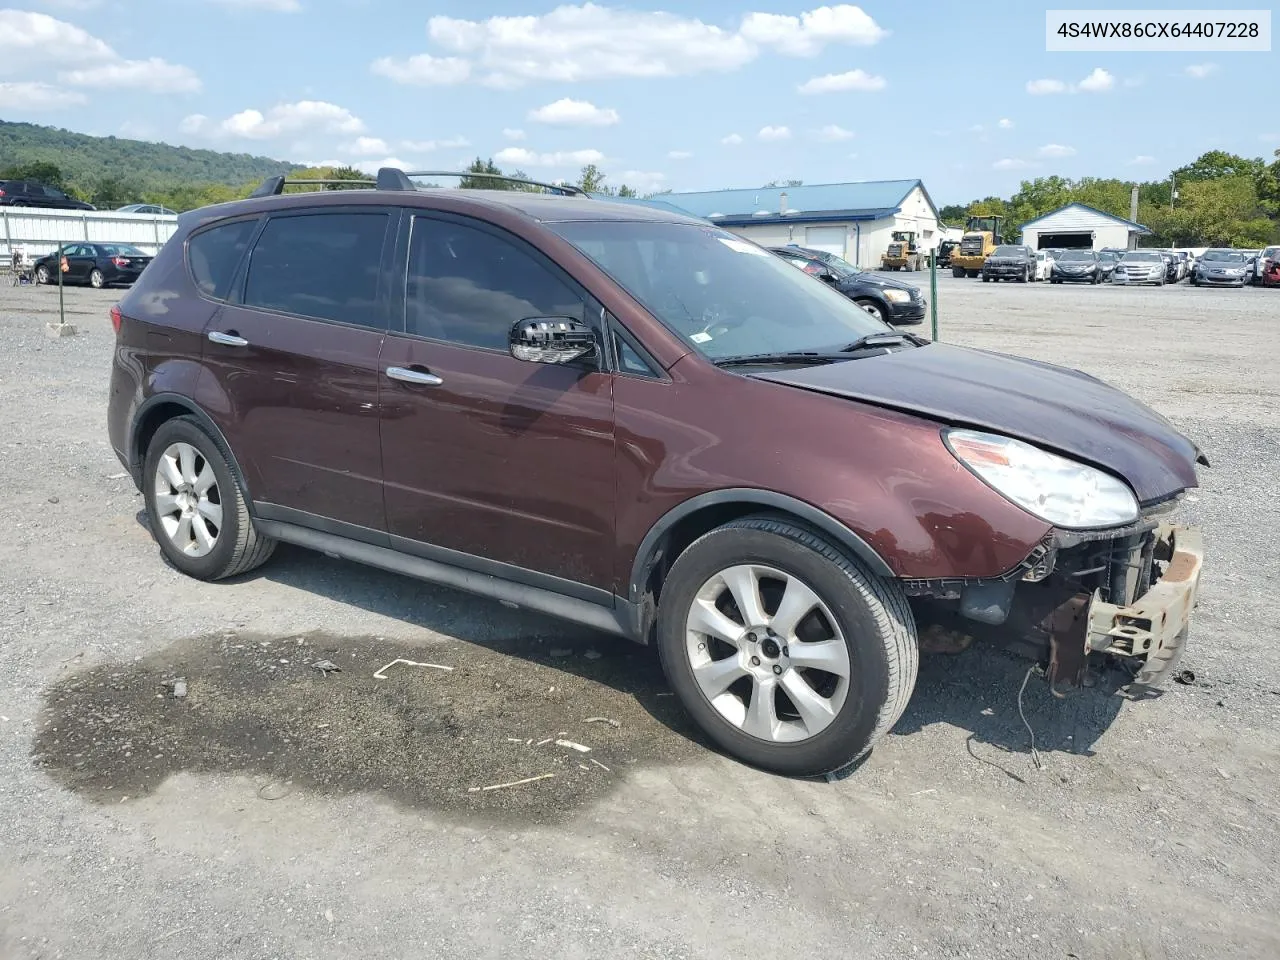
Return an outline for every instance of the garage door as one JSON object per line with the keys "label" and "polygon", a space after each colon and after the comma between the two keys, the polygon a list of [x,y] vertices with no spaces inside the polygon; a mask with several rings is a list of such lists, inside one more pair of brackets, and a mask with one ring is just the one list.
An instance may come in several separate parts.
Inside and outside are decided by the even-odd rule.
{"label": "garage door", "polygon": [[1060,248],[1069,249],[1092,249],[1094,241],[1094,236],[1092,232],[1061,232],[1057,233],[1045,233],[1038,235],[1038,249]]}
{"label": "garage door", "polygon": [[805,236],[805,246],[844,257],[845,253],[845,241],[846,229],[842,226],[826,226],[818,227],[806,227]]}

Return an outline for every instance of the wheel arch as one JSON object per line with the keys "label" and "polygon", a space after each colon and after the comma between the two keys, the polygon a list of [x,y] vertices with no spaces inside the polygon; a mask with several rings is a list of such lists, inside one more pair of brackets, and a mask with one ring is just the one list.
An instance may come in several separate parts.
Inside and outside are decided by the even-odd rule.
{"label": "wheel arch", "polygon": [[654,576],[664,572],[685,547],[713,528],[748,515],[764,513],[790,520],[822,534],[865,565],[874,575],[891,578],[895,576],[887,562],[860,536],[840,521],[809,503],[771,490],[752,488],[730,488],[700,494],[678,504],[656,521],[642,540],[633,560],[628,587],[628,598],[632,604],[647,606],[646,595],[652,593],[654,603],[661,583]]}
{"label": "wheel arch", "polygon": [[140,489],[147,448],[155,434],[165,422],[183,416],[193,416],[220,447],[226,456],[235,479],[241,485],[250,514],[254,513],[253,502],[243,471],[224,435],[210,416],[197,404],[188,397],[174,393],[159,393],[153,395],[140,405],[133,417],[128,444],[131,471]]}

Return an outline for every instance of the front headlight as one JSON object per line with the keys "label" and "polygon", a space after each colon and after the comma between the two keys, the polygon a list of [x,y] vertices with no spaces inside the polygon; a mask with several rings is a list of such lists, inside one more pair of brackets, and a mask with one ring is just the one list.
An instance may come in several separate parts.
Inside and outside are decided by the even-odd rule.
{"label": "front headlight", "polygon": [[1032,514],[1058,527],[1076,529],[1117,526],[1135,522],[1139,516],[1139,505],[1130,487],[1119,478],[1090,466],[1050,453],[1028,443],[1000,435],[962,429],[948,429],[943,432],[944,441],[954,456],[996,491]]}
{"label": "front headlight", "polygon": [[904,303],[909,302],[910,296],[909,291],[894,289],[886,289],[882,291],[886,299],[894,303]]}

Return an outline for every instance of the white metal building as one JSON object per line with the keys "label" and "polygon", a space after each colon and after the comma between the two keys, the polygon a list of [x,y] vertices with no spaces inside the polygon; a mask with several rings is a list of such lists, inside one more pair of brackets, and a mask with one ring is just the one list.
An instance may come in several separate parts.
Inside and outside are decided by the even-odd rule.
{"label": "white metal building", "polygon": [[1022,243],[1033,248],[1135,249],[1140,236],[1149,235],[1151,231],[1143,225],[1098,210],[1081,203],[1071,203],[1026,223],[1022,228]]}
{"label": "white metal building", "polygon": [[937,210],[921,180],[896,180],[663,194],[664,205],[675,206],[765,246],[801,245],[833,253],[864,267],[877,266],[895,231],[915,231],[920,247],[934,250],[941,239]]}
{"label": "white metal building", "polygon": [[59,245],[80,242],[130,244],[152,254],[156,253],[176,230],[177,217],[104,211],[63,210],[20,207],[0,207],[0,262],[8,263],[14,246],[24,247],[29,257],[36,258],[55,251]]}

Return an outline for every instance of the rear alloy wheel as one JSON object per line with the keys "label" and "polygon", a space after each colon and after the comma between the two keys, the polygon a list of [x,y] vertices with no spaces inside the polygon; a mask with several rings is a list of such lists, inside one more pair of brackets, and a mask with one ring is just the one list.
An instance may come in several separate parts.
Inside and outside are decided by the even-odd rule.
{"label": "rear alloy wheel", "polygon": [[96,289],[102,289],[105,285],[105,277],[101,270],[95,268],[89,275],[90,285]]}
{"label": "rear alloy wheel", "polygon": [[243,573],[268,560],[276,543],[256,530],[241,488],[233,474],[228,457],[216,440],[193,417],[180,417],[163,423],[151,440],[144,465],[143,490],[150,528],[165,557],[183,573],[201,580],[217,580]]}
{"label": "rear alloy wheel", "polygon": [[669,682],[697,723],[720,747],[743,761],[787,776],[811,776],[831,772],[859,760],[899,720],[914,686],[918,665],[918,645],[910,608],[896,583],[876,577],[814,533],[784,520],[761,516],[734,521],[705,534],[678,557],[663,587],[659,608],[658,645]]}

